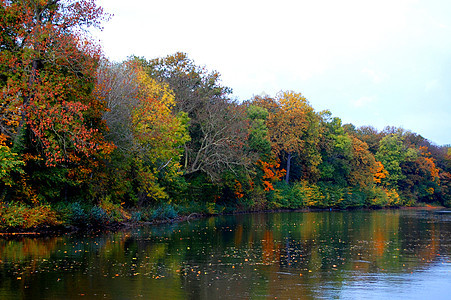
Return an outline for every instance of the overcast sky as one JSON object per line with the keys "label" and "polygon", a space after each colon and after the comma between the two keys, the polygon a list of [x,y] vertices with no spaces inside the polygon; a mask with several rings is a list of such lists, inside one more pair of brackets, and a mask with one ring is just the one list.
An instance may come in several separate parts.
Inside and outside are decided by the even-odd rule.
{"label": "overcast sky", "polygon": [[233,0],[222,1],[206,0],[127,0],[101,0],[97,3],[113,16],[99,36],[106,55],[112,60],[121,61],[132,54],[150,59],[169,55],[179,51],[186,52],[195,63],[221,73],[223,84],[233,89],[233,97],[243,101],[263,93],[273,96],[281,90],[291,90],[304,94],[316,111],[328,109],[345,123],[352,123],[357,126],[370,125],[380,129],[388,125],[409,129],[440,145],[451,143],[451,0],[299,0],[295,1]]}

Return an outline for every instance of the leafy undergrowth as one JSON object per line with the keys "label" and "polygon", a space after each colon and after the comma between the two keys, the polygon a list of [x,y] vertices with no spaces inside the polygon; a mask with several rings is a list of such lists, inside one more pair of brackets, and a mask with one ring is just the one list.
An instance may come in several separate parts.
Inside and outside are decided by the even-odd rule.
{"label": "leafy undergrowth", "polygon": [[54,205],[48,205],[50,204],[32,206],[15,202],[10,203],[0,202],[0,232],[47,231],[45,230],[71,231],[80,228],[99,228],[112,226],[130,219],[130,214],[124,210],[121,206],[106,201],[93,206],[77,202],[71,203],[58,203]]}
{"label": "leafy undergrowth", "polygon": [[[336,209],[359,208],[365,207],[372,208],[391,207],[386,205],[388,200],[387,196],[383,197],[376,197],[371,199],[381,199],[386,202],[376,205],[374,201],[365,203],[357,197],[358,202],[354,203],[349,198],[352,193],[348,190],[329,191],[321,194],[322,204],[328,202],[329,206],[307,201],[316,198],[309,195],[313,192],[299,185],[289,188],[281,186],[277,189],[273,199],[263,206],[250,202],[237,203],[233,206],[225,206],[215,203],[193,203],[182,205],[165,203],[149,206],[125,208],[108,200],[104,200],[95,205],[90,205],[80,202],[66,203],[60,202],[52,205],[44,204],[32,206],[16,202],[0,202],[0,236],[7,234],[20,234],[72,232],[82,230],[115,230],[121,227],[179,221],[210,215],[251,211],[314,209],[332,208]],[[297,199],[302,198],[306,200],[294,204],[289,198]],[[309,197],[300,195],[308,192]],[[334,203],[331,199],[337,199]]]}
{"label": "leafy undergrowth", "polygon": [[194,215],[198,216],[208,212],[207,207],[202,210],[195,206],[189,208],[166,204],[126,209],[119,204],[114,204],[108,201],[102,201],[96,205],[89,205],[81,202],[67,203],[62,202],[52,205],[47,204],[32,206],[15,202],[10,203],[0,202],[0,233],[19,233],[75,231],[88,229],[92,230],[105,229],[116,229],[124,225],[130,225],[156,223],[175,221],[193,217]]}
{"label": "leafy undergrowth", "polygon": [[62,222],[58,217],[58,213],[49,205],[40,205],[32,207],[19,203],[2,203],[0,205],[0,229],[21,228],[26,229],[35,228],[41,226],[57,226],[62,224]]}

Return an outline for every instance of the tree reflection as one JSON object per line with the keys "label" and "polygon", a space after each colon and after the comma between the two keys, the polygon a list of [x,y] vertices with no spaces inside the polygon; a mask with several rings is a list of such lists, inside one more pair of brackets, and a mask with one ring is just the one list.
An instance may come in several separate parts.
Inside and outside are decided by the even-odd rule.
{"label": "tree reflection", "polygon": [[43,239],[25,238],[14,240],[0,240],[0,297],[14,299],[18,292],[25,297],[49,298],[91,296],[99,295],[109,298],[130,298],[137,297],[198,299],[271,297],[288,298],[306,297],[310,298],[327,297],[327,291],[337,291],[350,282],[360,282],[370,274],[408,274],[416,270],[422,270],[440,259],[449,260],[451,244],[451,221],[431,213],[396,211],[354,211],[347,212],[276,213],[217,217],[188,223],[152,227],[96,236],[68,236]]}

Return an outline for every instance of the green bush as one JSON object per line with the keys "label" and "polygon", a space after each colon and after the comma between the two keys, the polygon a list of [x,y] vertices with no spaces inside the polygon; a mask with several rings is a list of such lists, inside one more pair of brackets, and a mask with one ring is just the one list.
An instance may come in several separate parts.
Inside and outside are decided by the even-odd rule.
{"label": "green bush", "polygon": [[374,207],[378,208],[385,207],[398,207],[406,204],[402,198],[399,195],[395,189],[387,189],[380,187],[376,187],[367,192],[368,195],[366,203],[367,207]]}
{"label": "green bush", "polygon": [[174,219],[178,217],[178,213],[172,204],[164,204],[155,209],[155,210],[152,215],[152,219],[159,219],[163,220],[166,219],[166,220],[170,219]]}
{"label": "green bush", "polygon": [[108,223],[110,219],[107,213],[102,208],[98,206],[95,206],[91,208],[90,214],[90,218],[91,224],[96,226],[101,225],[107,224]]}
{"label": "green bush", "polygon": [[361,190],[357,188],[351,189],[352,188],[347,188],[345,193],[344,193],[342,205],[343,206],[339,208],[357,208],[365,206],[368,200],[368,191],[366,190]]}
{"label": "green bush", "polygon": [[320,189],[323,196],[322,202],[319,206],[326,207],[330,207],[342,209],[349,207],[349,203],[348,198],[348,194],[349,190],[341,186],[335,184],[319,183],[318,185]]}
{"label": "green bush", "polygon": [[79,202],[75,202],[70,205],[69,208],[70,222],[75,225],[88,225],[89,223],[89,215]]}
{"label": "green bush", "polygon": [[299,193],[298,184],[296,183],[292,185],[286,184],[285,180],[274,184],[274,190],[269,193],[269,200],[270,208],[289,208],[293,209],[303,207],[304,205],[304,200],[303,195]]}
{"label": "green bush", "polygon": [[142,219],[142,212],[140,211],[136,211],[132,212],[130,220],[133,222],[140,222]]}

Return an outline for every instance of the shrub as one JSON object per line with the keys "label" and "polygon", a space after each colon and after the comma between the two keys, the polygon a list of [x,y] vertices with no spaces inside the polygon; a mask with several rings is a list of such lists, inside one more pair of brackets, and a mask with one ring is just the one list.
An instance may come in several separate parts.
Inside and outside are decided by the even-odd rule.
{"label": "shrub", "polygon": [[70,222],[75,225],[88,225],[89,221],[89,219],[88,215],[85,210],[79,202],[75,202],[70,205],[69,208]]}
{"label": "shrub", "polygon": [[362,190],[358,188],[350,189],[352,188],[346,188],[346,191],[343,196],[343,201],[340,208],[356,208],[365,206],[368,200],[368,191],[366,190]]}
{"label": "shrub", "polygon": [[90,220],[92,225],[102,225],[108,223],[110,219],[107,213],[102,208],[98,206],[95,206],[91,208],[90,215]]}
{"label": "shrub", "polygon": [[28,206],[24,204],[15,202],[11,203],[0,202],[0,228],[20,228],[27,229],[35,227],[44,226],[53,226],[60,225],[62,222],[58,219],[56,211],[51,208],[48,204],[44,205],[40,205],[33,207]]}
{"label": "shrub", "polygon": [[46,225],[47,226],[53,226],[60,225],[61,221],[58,220],[57,216],[57,212],[50,207],[52,206],[48,205],[42,205],[34,207],[28,210],[26,217],[27,227],[34,227]]}
{"label": "shrub", "polygon": [[107,198],[102,199],[99,205],[99,207],[103,209],[106,213],[111,221],[120,222],[131,218],[131,215],[123,209],[121,205],[112,203],[109,197],[105,197]]}
{"label": "shrub", "polygon": [[140,211],[136,211],[132,212],[130,220],[133,222],[140,222],[142,219],[142,212]]}
{"label": "shrub", "polygon": [[297,205],[297,207],[326,207],[329,205],[325,202],[325,198],[326,199],[321,190],[320,187],[314,184],[310,184],[306,181],[295,182],[291,189],[291,198],[294,199],[294,205]]}
{"label": "shrub", "polygon": [[207,202],[206,204],[205,202],[206,213],[213,215],[221,213],[225,210],[225,206],[217,204],[218,203],[212,202]]}
{"label": "shrub", "polygon": [[393,189],[389,190],[384,188],[378,187],[372,189],[370,196],[369,196],[367,201],[367,205],[371,207],[387,207],[389,206],[396,207],[400,206],[404,204],[404,202],[397,192],[397,191]]}
{"label": "shrub", "polygon": [[23,204],[15,203],[3,203],[3,201],[0,205],[0,227],[4,228],[15,227],[22,227],[25,222],[24,214],[25,215],[26,208]]}
{"label": "shrub", "polygon": [[342,209],[346,208],[350,206],[350,197],[347,197],[350,193],[348,188],[345,188],[341,186],[333,184],[320,183],[319,185],[321,192],[324,197],[322,203],[322,207],[333,207],[337,208]]}
{"label": "shrub", "polygon": [[[244,208],[244,210],[262,210],[266,208],[267,208],[267,204],[266,191],[263,190],[263,188],[259,188],[257,187],[250,191],[248,196],[243,198],[239,199],[239,206]],[[231,207],[226,207],[224,212],[228,213],[233,211]]]}
{"label": "shrub", "polygon": [[152,215],[152,219],[174,219],[178,217],[178,213],[175,209],[171,204],[164,204],[155,209],[155,210]]}

